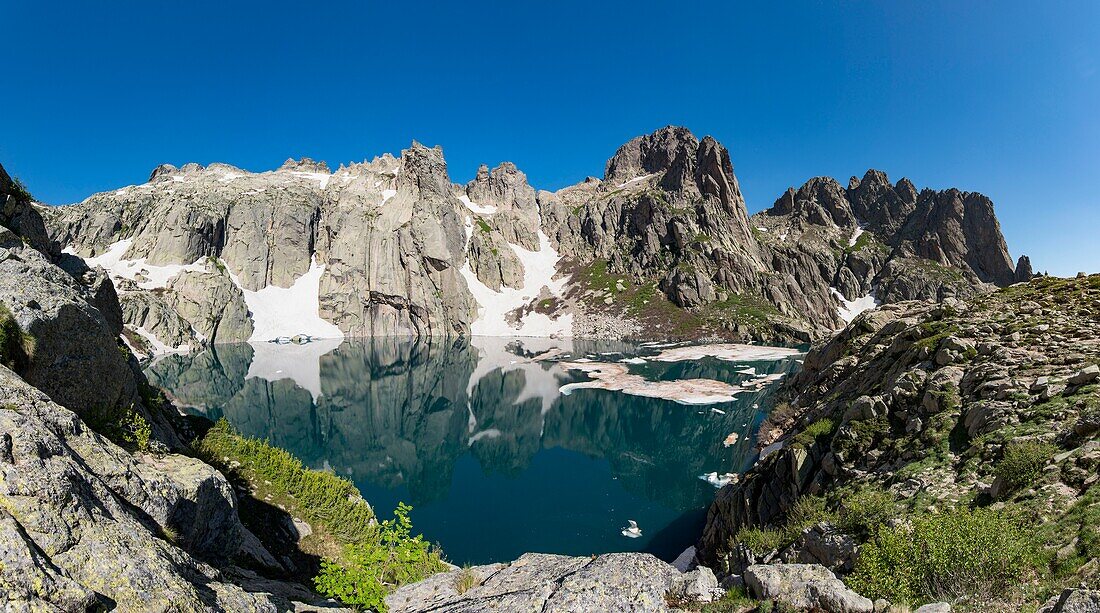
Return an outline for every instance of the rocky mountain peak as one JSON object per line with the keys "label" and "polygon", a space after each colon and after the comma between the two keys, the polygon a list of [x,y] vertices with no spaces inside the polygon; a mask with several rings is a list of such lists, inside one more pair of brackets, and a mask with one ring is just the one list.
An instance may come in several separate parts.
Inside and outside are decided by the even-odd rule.
{"label": "rocky mountain peak", "polygon": [[869,169],[861,180],[850,181],[847,196],[850,203],[852,212],[860,222],[866,224],[875,231],[888,235],[895,233],[914,209],[916,204],[917,194],[912,184],[906,178],[892,186],[885,172],[873,169]]}
{"label": "rocky mountain peak", "polygon": [[1030,259],[1027,255],[1021,255],[1017,262],[1015,270],[1015,278],[1016,282],[1025,282],[1034,277],[1034,273]]}
{"label": "rocky mountain peak", "polygon": [[179,170],[172,164],[160,164],[152,171],[147,182],[153,182],[159,179],[170,176]]}
{"label": "rocky mountain peak", "polygon": [[414,140],[409,148],[402,150],[400,157],[401,167],[403,173],[402,181],[414,183],[422,194],[430,194],[442,197],[449,197],[451,184],[442,148],[438,146],[429,148]]}
{"label": "rocky mountain peak", "polygon": [[475,178],[466,185],[467,196],[474,202],[507,209],[514,208],[526,211],[537,211],[536,192],[528,183],[526,175],[511,162],[503,162],[490,172],[486,164],[481,165]]}
{"label": "rocky mountain peak", "polygon": [[620,147],[606,165],[605,174],[605,181],[615,184],[622,183],[643,175],[667,172],[677,168],[684,168],[692,164],[699,146],[699,140],[685,127],[667,126],[647,135],[635,137]]}
{"label": "rocky mountain peak", "polygon": [[782,215],[792,215],[815,225],[833,225],[844,228],[855,227],[856,221],[848,201],[846,191],[835,179],[828,177],[815,177],[803,184],[797,191],[790,187],[766,213],[771,216]]}
{"label": "rocky mountain peak", "polygon": [[303,157],[298,160],[294,160],[293,158],[289,158],[280,166],[279,170],[288,170],[301,172],[320,173],[330,174],[330,170],[325,161],[315,161],[308,157]]}

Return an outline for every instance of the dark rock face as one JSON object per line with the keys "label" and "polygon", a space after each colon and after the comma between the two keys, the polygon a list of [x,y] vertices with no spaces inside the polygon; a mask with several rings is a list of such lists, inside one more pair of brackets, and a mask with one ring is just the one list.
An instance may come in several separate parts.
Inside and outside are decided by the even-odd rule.
{"label": "dark rock face", "polygon": [[[708,512],[706,527],[697,547],[700,562],[719,568],[744,558],[729,541],[743,527],[781,524],[798,498],[844,488],[876,487],[888,493],[897,505],[922,510],[977,493],[988,500],[1016,502],[1019,497],[1049,501],[1050,522],[1071,522],[1065,510],[1095,494],[1098,484],[1094,468],[1100,457],[1100,445],[1093,439],[1100,394],[1093,385],[1100,375],[1100,275],[1071,279],[1042,277],[964,301],[949,299],[942,304],[903,301],[862,314],[832,339],[807,353],[803,370],[786,382],[780,393],[789,402],[772,426],[762,428],[759,443],[769,451],[736,484],[722,488]],[[1035,481],[1016,491],[995,477],[995,468],[1006,445],[1020,440],[1054,443],[1060,448]],[[818,561],[826,550],[806,540],[774,555],[779,559],[799,558],[807,551]],[[829,433],[802,437],[808,426],[824,419],[831,420]],[[1080,572],[1095,575],[1096,561],[1085,559]],[[1063,412],[1049,412],[1051,406],[1066,407]]]}
{"label": "dark rock face", "polygon": [[1027,255],[1021,255],[1018,260],[1015,271],[1015,282],[1025,282],[1030,280],[1034,275],[1030,259]]}
{"label": "dark rock face", "polygon": [[60,247],[49,237],[41,214],[31,201],[29,194],[9,176],[5,169],[0,164],[0,226],[7,227],[35,248],[51,257],[57,257],[60,253]]}

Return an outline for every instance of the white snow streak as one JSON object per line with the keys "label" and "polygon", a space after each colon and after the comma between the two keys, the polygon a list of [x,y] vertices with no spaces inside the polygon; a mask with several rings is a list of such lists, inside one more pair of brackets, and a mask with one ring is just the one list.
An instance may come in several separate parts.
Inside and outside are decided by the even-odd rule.
{"label": "white snow streak", "polygon": [[484,215],[491,215],[497,212],[497,207],[490,205],[484,205],[472,202],[467,195],[463,194],[457,198],[470,210],[476,213]]}
{"label": "white snow streak", "polygon": [[836,297],[840,304],[837,310],[839,317],[847,324],[854,320],[856,316],[865,311],[877,307],[880,303],[878,299],[871,293],[851,301],[846,300],[841,292],[836,287],[831,287],[830,291]]}

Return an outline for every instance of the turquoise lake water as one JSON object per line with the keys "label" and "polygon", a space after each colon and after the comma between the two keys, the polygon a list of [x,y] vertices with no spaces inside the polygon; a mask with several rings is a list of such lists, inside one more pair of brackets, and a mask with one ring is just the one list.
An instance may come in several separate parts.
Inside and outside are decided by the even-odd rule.
{"label": "turquoise lake water", "polygon": [[[477,564],[508,560],[528,551],[583,555],[617,551],[648,551],[670,561],[698,538],[715,487],[698,477],[704,473],[741,472],[753,459],[751,438],[770,407],[769,398],[775,386],[737,395],[734,402],[694,406],[600,389],[578,389],[564,396],[559,387],[588,378],[557,363],[531,361],[531,356],[556,347],[576,357],[608,362],[654,354],[658,349],[618,343],[486,338],[424,341],[377,339],[315,342],[305,345],[246,344],[220,345],[195,354],[165,356],[147,368],[147,376],[192,413],[214,419],[225,417],[242,434],[265,438],[297,455],[310,467],[329,470],[352,479],[380,516],[388,516],[400,500],[413,505],[414,528],[442,547],[451,562]],[[791,373],[799,364],[793,359],[763,362],[731,362],[706,358],[694,361],[629,363],[630,372],[651,380],[712,379],[734,384],[753,379],[742,371],[750,365],[759,373]],[[638,522],[643,536],[629,539],[620,532],[630,519]],[[723,442],[736,431],[739,441],[727,447]]]}

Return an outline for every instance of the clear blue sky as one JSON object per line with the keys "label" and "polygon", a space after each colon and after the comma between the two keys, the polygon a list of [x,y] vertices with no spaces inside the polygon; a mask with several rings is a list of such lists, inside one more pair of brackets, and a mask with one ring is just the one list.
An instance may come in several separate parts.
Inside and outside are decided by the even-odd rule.
{"label": "clear blue sky", "polygon": [[751,212],[766,208],[788,187],[820,174],[845,179],[872,166],[924,186],[982,191],[993,198],[1013,255],[1028,253],[1038,269],[1064,275],[1100,267],[1100,2],[795,2],[783,9],[766,2],[352,2],[312,3],[188,2],[0,2],[6,62],[0,105],[0,163],[25,181],[38,199],[55,204],[77,201],[94,192],[143,181],[157,164],[224,161],[253,171],[275,168],[287,157],[309,156],[336,164],[401,150],[413,139],[444,147],[453,181],[467,181],[481,162],[515,161],[538,188],[554,189],[602,172],[605,161],[622,141],[668,124],[686,125],[699,135],[712,134],[729,148]]}

